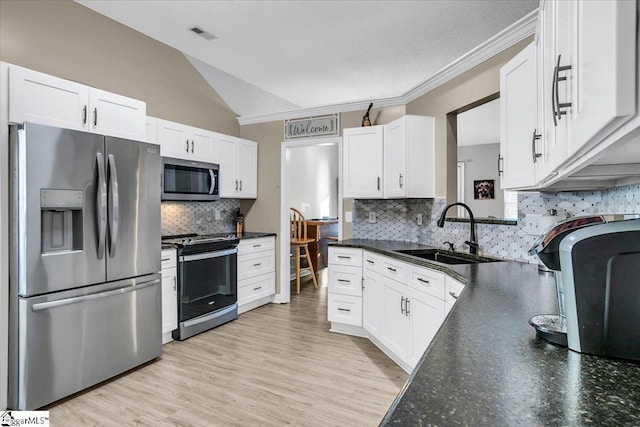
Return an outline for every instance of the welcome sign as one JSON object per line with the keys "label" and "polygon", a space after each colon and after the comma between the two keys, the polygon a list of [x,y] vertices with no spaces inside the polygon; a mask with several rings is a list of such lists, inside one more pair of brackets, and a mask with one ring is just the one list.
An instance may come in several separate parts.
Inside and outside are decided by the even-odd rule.
{"label": "welcome sign", "polygon": [[339,121],[339,114],[333,114],[329,115],[319,116],[300,119],[296,119],[286,120],[284,124],[284,134],[285,140],[292,140],[304,138],[339,136],[340,132]]}

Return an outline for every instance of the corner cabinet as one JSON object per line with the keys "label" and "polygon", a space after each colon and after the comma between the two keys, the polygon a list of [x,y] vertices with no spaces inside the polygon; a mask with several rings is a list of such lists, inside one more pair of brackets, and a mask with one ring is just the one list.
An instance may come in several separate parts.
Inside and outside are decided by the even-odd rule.
{"label": "corner cabinet", "polygon": [[162,338],[163,344],[172,341],[172,331],[177,329],[178,324],[177,301],[177,253],[176,249],[163,249],[161,253],[161,258],[162,304]]}
{"label": "corner cabinet", "polygon": [[214,163],[220,164],[220,197],[225,198],[252,199],[257,198],[257,158],[258,144],[255,142],[236,137],[219,134],[215,134],[213,146],[213,152]]}
{"label": "corner cabinet", "polygon": [[434,118],[430,117],[406,115],[384,126],[375,126],[345,129],[343,133],[343,197],[360,199],[367,198],[427,198],[435,196],[434,150]]}
{"label": "corner cabinet", "polygon": [[105,91],[14,65],[9,65],[9,121],[15,123],[32,122],[52,126],[95,133],[140,141],[144,141],[146,133],[145,128],[146,106],[144,102]]}

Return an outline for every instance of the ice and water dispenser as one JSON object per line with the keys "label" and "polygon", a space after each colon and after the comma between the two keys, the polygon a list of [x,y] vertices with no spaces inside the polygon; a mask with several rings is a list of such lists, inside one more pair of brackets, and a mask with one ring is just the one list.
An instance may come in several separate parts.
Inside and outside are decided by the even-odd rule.
{"label": "ice and water dispenser", "polygon": [[47,254],[71,251],[83,249],[83,216],[82,212],[83,204],[83,190],[41,189],[40,196],[42,253]]}

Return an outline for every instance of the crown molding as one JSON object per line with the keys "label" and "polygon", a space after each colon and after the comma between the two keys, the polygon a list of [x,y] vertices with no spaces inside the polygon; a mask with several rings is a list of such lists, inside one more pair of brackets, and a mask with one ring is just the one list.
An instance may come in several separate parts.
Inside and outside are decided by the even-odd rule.
{"label": "crown molding", "polygon": [[401,96],[370,100],[299,109],[249,116],[241,116],[237,118],[240,125],[246,125],[328,114],[364,110],[368,107],[369,103],[373,102],[376,108],[405,105],[411,102],[462,74],[535,33],[537,22],[538,9],[536,9],[488,40],[446,66],[420,85]]}

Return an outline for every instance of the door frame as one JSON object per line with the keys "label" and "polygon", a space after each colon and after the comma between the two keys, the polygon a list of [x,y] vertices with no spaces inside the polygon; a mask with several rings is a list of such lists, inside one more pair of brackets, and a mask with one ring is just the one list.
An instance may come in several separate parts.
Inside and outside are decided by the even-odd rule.
{"label": "door frame", "polygon": [[279,289],[274,298],[274,303],[288,303],[290,300],[290,262],[288,254],[290,253],[290,226],[289,183],[290,178],[287,163],[287,155],[291,149],[304,147],[324,145],[337,145],[338,149],[338,216],[339,220],[338,227],[338,238],[342,241],[342,211],[343,207],[342,190],[342,137],[332,137],[330,138],[317,138],[305,140],[285,141],[281,142],[281,156],[280,199],[280,249],[279,247],[280,258],[279,262],[280,266],[280,278]]}

